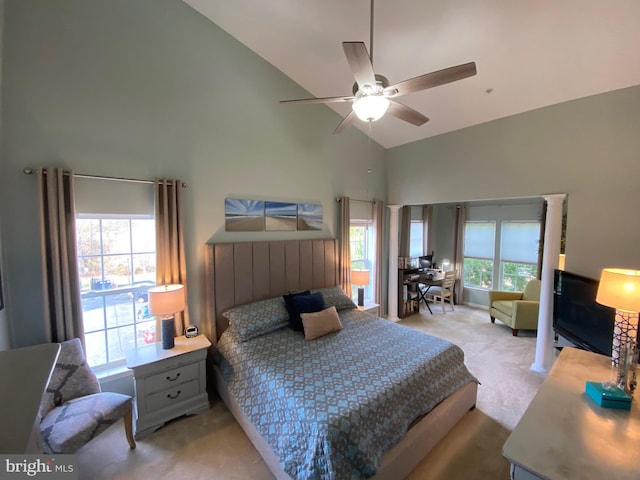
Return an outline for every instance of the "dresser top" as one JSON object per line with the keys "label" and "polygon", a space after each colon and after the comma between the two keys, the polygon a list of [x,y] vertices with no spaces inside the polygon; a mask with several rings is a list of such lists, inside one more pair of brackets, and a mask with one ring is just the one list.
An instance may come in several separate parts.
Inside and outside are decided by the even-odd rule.
{"label": "dresser top", "polygon": [[168,349],[163,349],[161,343],[156,343],[135,348],[126,352],[126,367],[132,369],[144,365],[174,357],[202,349],[208,348],[211,344],[205,335],[201,334],[192,338],[188,338],[181,336],[175,338],[175,344],[174,348]]}
{"label": "dresser top", "polygon": [[640,443],[640,402],[637,392],[630,411],[600,407],[585,394],[586,381],[606,381],[611,374],[609,357],[569,347],[565,347],[529,407],[503,447],[504,456],[513,463],[543,478],[562,479],[600,480],[606,478],[637,480],[640,470],[640,456],[638,450]]}

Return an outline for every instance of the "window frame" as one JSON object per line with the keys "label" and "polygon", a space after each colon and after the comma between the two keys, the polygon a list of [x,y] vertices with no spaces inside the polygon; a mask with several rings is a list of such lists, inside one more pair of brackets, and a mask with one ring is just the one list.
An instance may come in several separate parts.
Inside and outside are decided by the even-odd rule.
{"label": "window frame", "polygon": [[[364,299],[372,302],[375,280],[375,226],[373,220],[350,219],[350,236],[351,270],[358,269],[368,269],[370,272],[370,283],[364,287]],[[353,254],[353,250],[354,241],[359,241],[354,239],[353,228],[364,228],[364,244],[363,248],[364,256],[361,258],[354,258]],[[352,284],[352,299],[357,298],[357,292],[358,286]]]}
{"label": "window frame", "polygon": [[[495,266],[497,227],[497,222],[494,220],[473,220],[465,222],[464,231],[465,244],[463,250],[463,287],[467,288],[487,291],[492,289],[495,281]],[[484,224],[493,225],[493,239],[491,243],[492,256],[488,257],[484,256],[476,256],[468,255],[467,244],[466,240],[467,236],[467,226],[471,224]],[[476,272],[472,270],[468,267],[469,262],[473,261],[490,262],[490,265],[487,265]],[[483,281],[482,279],[486,272],[490,272],[490,281],[488,286],[482,286]],[[476,285],[468,283],[472,275],[480,277],[479,284]]]}
{"label": "window frame", "polygon": [[[145,325],[149,334],[157,335],[155,318],[148,313],[148,300],[144,300],[144,295],[149,288],[155,286],[156,266],[155,215],[149,214],[109,214],[77,213],[75,221],[97,221],[99,226],[99,243],[98,250],[85,253],[79,244],[83,240],[80,227],[76,223],[78,274],[81,281],[81,304],[87,360],[92,369],[99,374],[123,368],[126,364],[125,353],[129,346],[122,346],[122,356],[111,360],[110,343],[110,332],[117,332],[128,326],[132,329],[133,339],[131,348],[149,343],[155,343],[156,339],[147,342],[151,337],[144,334],[142,339],[139,338],[139,326]],[[115,220],[128,222],[127,230],[129,238],[119,244],[120,248],[125,241],[129,248],[105,253],[104,230],[104,221]],[[105,273],[105,259],[116,256],[127,257],[128,269],[128,284],[123,286],[110,284],[109,275]],[[152,232],[154,242],[149,242],[151,234],[144,243],[144,247],[153,246],[153,250],[134,248],[134,239],[135,233],[134,222],[141,220],[152,221],[144,231],[148,234]],[[88,290],[85,285],[87,277],[82,271],[86,260],[99,258],[100,277],[96,280],[100,288],[96,288],[90,275]],[[140,257],[153,255],[152,271],[147,271],[139,277],[135,270]],[[88,336],[101,333],[104,349],[94,353]],[[86,311],[101,310],[92,320],[87,319]],[[105,358],[106,363],[92,363],[92,355]],[[91,309],[84,309],[87,302],[96,303],[96,298],[100,304]],[[145,306],[147,313],[139,319],[140,310],[144,312]],[[115,311],[115,324],[110,324],[113,320],[112,316]],[[126,294],[128,301],[121,300]],[[95,322],[90,328],[88,322]],[[123,317],[122,324],[118,315]]]}

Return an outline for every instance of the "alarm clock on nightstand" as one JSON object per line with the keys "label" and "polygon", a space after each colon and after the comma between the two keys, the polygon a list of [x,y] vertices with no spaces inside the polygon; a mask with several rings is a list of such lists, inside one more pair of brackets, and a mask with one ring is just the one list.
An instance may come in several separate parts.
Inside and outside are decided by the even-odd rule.
{"label": "alarm clock on nightstand", "polygon": [[198,336],[199,332],[197,326],[190,325],[185,328],[184,335],[187,338],[192,338]]}

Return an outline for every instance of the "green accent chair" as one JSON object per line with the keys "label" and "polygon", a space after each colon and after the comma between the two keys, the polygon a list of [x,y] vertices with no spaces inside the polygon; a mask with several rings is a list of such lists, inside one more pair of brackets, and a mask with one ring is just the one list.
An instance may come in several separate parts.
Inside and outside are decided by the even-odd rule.
{"label": "green accent chair", "polygon": [[494,323],[496,318],[505,324],[512,328],[512,336],[517,336],[520,329],[529,330],[537,330],[540,294],[541,283],[540,280],[531,280],[526,286],[523,292],[513,292],[494,290],[489,290],[489,306],[491,322]]}

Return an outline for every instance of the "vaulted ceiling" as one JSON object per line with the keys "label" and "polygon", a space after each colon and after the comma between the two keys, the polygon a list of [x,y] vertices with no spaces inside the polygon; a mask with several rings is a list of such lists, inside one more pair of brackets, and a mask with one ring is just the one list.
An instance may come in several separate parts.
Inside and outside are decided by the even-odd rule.
{"label": "vaulted ceiling", "polygon": [[[401,97],[397,99],[431,119],[417,128],[388,114],[370,126],[358,120],[355,125],[384,147],[388,148],[554,104],[640,84],[640,0],[488,0],[484,1],[454,0],[377,0],[374,7],[373,65],[375,71],[394,83],[447,67],[474,61],[478,67],[476,76]],[[188,4],[280,70],[316,97],[350,95],[354,80],[342,48],[342,41],[364,41],[370,51],[370,0],[183,0]],[[329,105],[281,105],[281,108],[332,108],[343,117],[350,112],[351,103],[334,103]]]}

